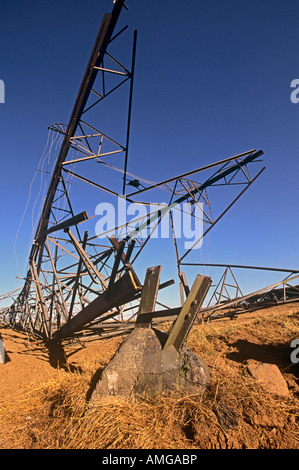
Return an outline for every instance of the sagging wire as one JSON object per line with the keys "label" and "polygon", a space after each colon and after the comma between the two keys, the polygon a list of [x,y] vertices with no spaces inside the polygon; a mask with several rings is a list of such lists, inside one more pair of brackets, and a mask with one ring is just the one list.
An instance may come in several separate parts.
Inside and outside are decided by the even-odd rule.
{"label": "sagging wire", "polygon": [[[41,168],[36,171],[41,171],[41,178],[39,191],[32,209],[32,216],[31,214],[32,222],[32,229],[31,238],[29,244],[29,252],[30,252],[37,226],[45,199],[46,195],[47,188],[48,174],[52,175],[56,161],[56,158],[53,158],[53,162],[52,167],[49,172],[49,167],[51,159],[52,151],[53,147],[56,141],[54,157],[56,156],[58,150],[58,146],[62,140],[62,136],[58,134],[54,136],[52,133],[52,138],[49,149],[42,162]],[[34,220],[34,210],[39,199],[40,199],[40,205],[37,213],[35,223]],[[45,161],[48,157],[47,168],[46,170],[43,169]],[[43,173],[47,174],[43,182]],[[25,273],[26,265],[26,261],[23,270]],[[42,192],[42,196],[40,197],[41,192]]]}
{"label": "sagging wire", "polygon": [[[43,184],[43,166],[48,155],[48,162],[47,166],[46,175],[49,170],[52,148],[56,141],[55,156],[58,150],[58,145],[60,145],[63,138],[64,137],[56,133],[55,138],[52,133],[52,139],[50,147],[48,152],[43,161],[41,169],[40,168],[41,174],[41,180],[39,192],[37,196],[34,204],[32,210],[32,235],[31,239],[33,240],[33,234],[36,228],[42,208],[43,207],[47,189],[47,175],[45,179]],[[43,186],[43,191],[42,196],[40,199],[40,206],[38,210],[35,222],[33,221],[34,215],[34,211],[42,190]],[[52,174],[56,162],[54,158],[52,167],[49,173]]]}
{"label": "sagging wire", "polygon": [[[37,203],[40,198],[40,195],[43,190],[43,193],[40,204],[39,213],[41,212],[45,196],[47,177],[45,179],[43,183],[43,174],[52,174],[55,162],[54,160],[53,167],[49,172],[50,163],[53,146],[58,138],[55,151],[57,152],[58,146],[61,142],[62,138],[61,136],[55,136],[55,138],[53,134],[50,142],[51,128],[48,132],[47,141],[45,147],[30,185],[29,194],[25,209],[17,232],[14,247],[14,249],[17,267],[17,274],[19,270],[18,260],[16,250],[16,246],[18,237],[23,221],[25,215],[28,209],[31,197],[33,184],[35,180],[37,173],[40,172],[41,176],[39,191],[36,197],[33,205],[31,217],[32,221],[32,228],[31,237],[29,245],[29,253],[31,248],[34,236],[34,232],[36,228],[38,220],[38,213],[34,223],[34,211]],[[25,276],[25,272],[27,264],[27,261],[26,261],[23,268],[23,276]],[[44,166],[47,159],[47,166],[44,171]]]}
{"label": "sagging wire", "polygon": [[[112,170],[116,172],[118,172],[122,174],[125,174],[133,178],[137,182],[141,181],[152,186],[156,185],[157,183],[146,179],[135,175],[127,171],[126,172],[123,170],[108,163],[101,160],[98,160],[98,163],[100,163]],[[158,187],[161,189],[168,192],[172,192],[170,191],[172,190],[165,185]]]}
{"label": "sagging wire", "polygon": [[[34,181],[36,177],[37,172],[36,170],[33,177],[29,187],[29,193],[25,208],[23,213],[21,219],[19,226],[17,230],[14,245],[14,253],[16,262],[17,272],[17,276],[19,273],[19,267],[16,249],[16,246],[18,238],[19,233],[26,213],[28,208],[31,197],[32,188]],[[39,166],[45,157],[46,150],[48,146],[49,142],[50,134],[50,130],[49,128],[46,145],[43,152],[38,165]]]}

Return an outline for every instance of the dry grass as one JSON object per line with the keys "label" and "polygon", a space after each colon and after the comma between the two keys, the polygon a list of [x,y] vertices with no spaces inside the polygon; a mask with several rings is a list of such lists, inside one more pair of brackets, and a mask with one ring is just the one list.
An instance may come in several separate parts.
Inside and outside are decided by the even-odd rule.
{"label": "dry grass", "polygon": [[1,424],[6,428],[8,423],[14,423],[10,428],[10,435],[5,436],[11,443],[11,448],[77,448],[112,448],[186,448],[191,446],[180,428],[188,424],[189,417],[188,408],[191,397],[181,400],[162,396],[157,400],[153,401],[145,399],[134,403],[129,403],[119,400],[115,401],[105,400],[96,402],[93,407],[89,408],[86,395],[92,375],[89,370],[82,374],[65,373],[61,371],[60,377],[56,379],[51,379],[37,388],[29,391],[16,399],[13,406],[2,406],[0,413]]}
{"label": "dry grass", "polygon": [[[143,449],[248,448],[299,448],[299,409],[298,378],[290,367],[280,367],[291,389],[290,399],[283,400],[271,395],[258,386],[246,371],[246,365],[235,344],[242,340],[260,347],[265,354],[277,347],[281,354],[288,343],[299,335],[298,315],[291,313],[283,318],[278,314],[268,315],[264,312],[261,316],[240,320],[214,323],[193,327],[187,346],[201,356],[207,363],[210,369],[212,385],[204,396],[195,395],[178,398],[174,395],[162,395],[154,400],[143,398],[135,403],[128,403],[121,401],[98,400],[91,409],[86,398],[96,368],[95,361],[85,361],[79,374],[61,370],[57,376],[17,396],[14,402],[5,402],[0,405],[0,448],[87,449]],[[6,429],[5,440],[1,429]]]}

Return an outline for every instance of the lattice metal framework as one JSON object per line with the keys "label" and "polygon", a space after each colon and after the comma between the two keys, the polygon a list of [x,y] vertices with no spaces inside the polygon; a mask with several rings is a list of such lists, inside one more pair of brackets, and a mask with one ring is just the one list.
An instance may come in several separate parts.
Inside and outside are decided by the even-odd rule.
{"label": "lattice metal framework", "polygon": [[[151,183],[128,172],[128,157],[137,36],[137,30],[133,32],[130,49],[124,48],[124,35],[130,34],[130,29],[126,26],[116,32],[116,26],[124,4],[124,0],[115,0],[112,13],[105,14],[83,78],[68,125],[58,124],[51,125],[51,132],[55,132],[62,136],[62,142],[42,209],[40,218],[29,257],[29,267],[22,292],[14,291],[3,296],[13,298],[13,304],[1,312],[3,318],[45,340],[54,339],[58,341],[78,335],[91,335],[95,333],[103,337],[119,334],[130,329],[135,322],[143,289],[133,265],[165,217],[170,217],[177,270],[181,291],[181,305],[186,301],[190,292],[182,267],[186,265],[194,246],[186,249],[180,245],[173,222],[176,210],[181,210],[182,204],[188,202],[191,215],[202,218],[204,229],[193,243],[198,244],[232,207],[264,171],[260,166],[262,151],[251,150],[204,166],[157,183]],[[168,203],[117,228],[118,238],[113,230],[108,230],[105,238],[88,234],[91,223],[87,208],[88,203],[87,188],[92,189],[93,195],[102,201],[109,197],[115,201],[125,196],[124,203],[137,202],[147,207],[153,204],[148,201],[159,191],[169,195]],[[126,94],[128,108],[121,127],[114,128],[110,134],[103,130],[100,123],[105,123],[105,116],[99,112],[101,105],[114,95],[118,98],[120,91]],[[218,186],[232,187],[236,190],[232,200],[220,212],[210,204],[210,192]],[[164,311],[151,316],[161,318],[176,314],[180,311],[163,305]],[[118,42],[122,42],[120,50],[126,51],[125,62],[112,51]],[[158,291],[175,282],[171,280],[158,286]],[[218,303],[226,289],[224,278]]]}

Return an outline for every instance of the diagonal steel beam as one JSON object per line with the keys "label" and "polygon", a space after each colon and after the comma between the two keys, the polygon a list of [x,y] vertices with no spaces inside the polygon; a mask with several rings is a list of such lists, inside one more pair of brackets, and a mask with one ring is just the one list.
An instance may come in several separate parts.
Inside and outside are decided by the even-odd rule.
{"label": "diagonal steel beam", "polygon": [[132,273],[128,270],[119,280],[115,282],[112,288],[102,293],[98,297],[85,307],[75,316],[62,326],[58,331],[54,333],[53,338],[54,341],[60,341],[65,338],[72,336],[72,334],[83,329],[85,325],[108,312],[114,308],[123,305],[128,302],[133,301],[135,297],[140,291],[140,287],[136,285]]}
{"label": "diagonal steel beam", "polygon": [[147,269],[144,284],[142,291],[140,303],[136,321],[136,327],[146,327],[150,326],[151,320],[145,315],[155,310],[156,301],[159,288],[160,275],[162,266],[156,266]]}
{"label": "diagonal steel beam", "polygon": [[196,319],[196,318],[211,285],[211,278],[204,276],[198,275],[183,306],[179,315],[173,325],[167,340],[164,346],[164,350],[172,346],[178,351],[180,350],[187,338],[191,328]]}

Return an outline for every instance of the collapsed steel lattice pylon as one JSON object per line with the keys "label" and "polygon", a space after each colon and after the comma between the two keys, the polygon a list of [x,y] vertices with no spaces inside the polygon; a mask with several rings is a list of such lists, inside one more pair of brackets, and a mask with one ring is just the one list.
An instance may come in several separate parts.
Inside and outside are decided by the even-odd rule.
{"label": "collapsed steel lattice pylon", "polygon": [[[135,322],[143,287],[133,267],[135,262],[163,219],[168,216],[173,223],[173,211],[185,202],[189,203],[191,214],[195,207],[200,207],[205,229],[197,238],[194,245],[200,242],[263,172],[264,168],[255,171],[253,176],[249,170],[253,163],[260,162],[262,151],[251,150],[204,166],[158,183],[151,183],[134,177],[128,171],[128,155],[137,37],[137,30],[133,34],[133,44],[129,67],[111,51],[128,31],[127,25],[115,33],[117,21],[124,6],[124,0],[115,0],[112,14],[105,14],[76,99],[68,125],[56,124],[51,126],[51,132],[56,132],[64,138],[55,164],[30,253],[28,273],[21,291],[8,293],[13,299],[13,304],[2,312],[2,317],[9,319],[10,324],[20,327],[45,340],[54,339],[58,341],[77,335],[89,335],[95,332],[103,337],[114,335],[130,329]],[[108,231],[106,238],[89,235],[88,228],[90,221],[84,203],[88,204],[86,192],[87,187],[114,200],[122,196],[126,202],[136,201],[147,207],[149,203],[139,199],[162,189],[169,195],[169,201],[157,210],[117,227],[119,236],[115,237],[114,230]],[[128,92],[128,107],[123,129],[113,129],[117,137],[102,130],[98,124],[98,107],[112,95],[122,90]],[[214,217],[208,195],[211,188],[222,185],[241,189],[224,210]],[[182,299],[182,305],[190,293],[182,268],[193,247],[181,250],[172,222],[172,232]],[[177,314],[179,310],[167,308],[151,316],[161,318]],[[111,164],[112,156],[124,164],[122,168]],[[109,177],[111,171],[120,176],[121,182]],[[171,281],[158,285],[158,290],[171,285]],[[68,177],[72,179],[72,197],[71,199]],[[74,189],[75,181],[79,189]],[[102,183],[108,180],[110,184]]]}

